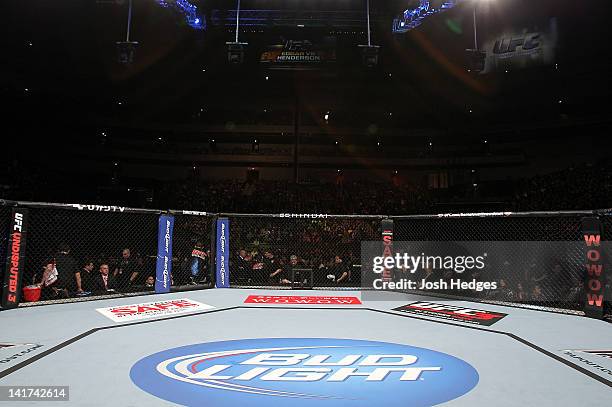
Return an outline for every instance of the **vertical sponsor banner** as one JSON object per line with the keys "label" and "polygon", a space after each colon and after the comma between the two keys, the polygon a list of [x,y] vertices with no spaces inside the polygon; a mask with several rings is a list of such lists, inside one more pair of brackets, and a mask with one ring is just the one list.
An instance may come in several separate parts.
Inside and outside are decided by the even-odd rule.
{"label": "vertical sponsor banner", "polygon": [[[389,219],[383,219],[381,222],[381,232],[382,236],[383,252],[382,254],[384,258],[393,257],[393,235],[394,225],[393,220]],[[391,272],[386,266],[382,274],[382,281],[391,281],[392,277]]]}
{"label": "vertical sponsor banner", "polygon": [[27,228],[27,219],[28,213],[27,209],[17,208],[13,208],[9,225],[9,231],[6,266],[3,284],[1,304],[3,308],[13,308],[18,306],[21,295],[21,287],[24,269]]}
{"label": "vertical sponsor banner", "polygon": [[601,243],[601,223],[598,217],[582,218],[582,228],[585,244],[585,279],[584,288],[585,292],[584,311],[587,317],[603,319],[603,313],[605,281],[605,267]]}
{"label": "vertical sponsor banner", "polygon": [[156,267],[155,293],[166,293],[170,291],[172,266],[172,242],[174,221],[174,217],[170,215],[162,215],[159,217],[158,240],[158,249]]}
{"label": "vertical sponsor banner", "polygon": [[217,218],[216,233],[216,288],[229,288],[229,232],[229,218]]}

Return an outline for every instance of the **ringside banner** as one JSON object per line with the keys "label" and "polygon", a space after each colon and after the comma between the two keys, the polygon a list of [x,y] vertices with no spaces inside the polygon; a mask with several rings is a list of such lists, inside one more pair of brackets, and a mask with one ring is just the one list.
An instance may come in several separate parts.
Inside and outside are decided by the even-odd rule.
{"label": "ringside banner", "polygon": [[5,272],[3,284],[1,304],[3,308],[13,308],[19,305],[24,268],[27,230],[27,224],[28,210],[23,208],[13,208],[9,225],[9,234],[7,251]]}
{"label": "ringside banner", "polygon": [[159,218],[158,241],[158,246],[156,270],[155,293],[165,293],[170,292],[172,267],[172,241],[174,222],[174,217],[169,215],[161,215]]}
{"label": "ringside banner", "polygon": [[257,295],[250,295],[245,299],[244,303],[261,304],[294,304],[317,305],[358,305],[362,304],[358,297],[351,296],[347,297],[329,296],[279,296]]}
{"label": "ringside banner", "polygon": [[129,322],[148,318],[168,316],[190,312],[207,310],[215,307],[189,299],[180,299],[118,306],[114,307],[98,308],[95,310],[115,322]]}
{"label": "ringside banner", "polygon": [[216,288],[230,288],[229,275],[229,218],[220,218],[217,220],[216,235]]}

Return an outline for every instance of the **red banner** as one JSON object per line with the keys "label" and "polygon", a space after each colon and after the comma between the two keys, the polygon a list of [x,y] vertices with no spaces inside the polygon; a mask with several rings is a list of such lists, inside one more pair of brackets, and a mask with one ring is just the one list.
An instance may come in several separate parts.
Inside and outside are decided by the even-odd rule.
{"label": "red banner", "polygon": [[362,304],[358,297],[320,296],[275,296],[251,295],[245,299],[244,303],[263,304],[294,304],[317,305],[358,305]]}

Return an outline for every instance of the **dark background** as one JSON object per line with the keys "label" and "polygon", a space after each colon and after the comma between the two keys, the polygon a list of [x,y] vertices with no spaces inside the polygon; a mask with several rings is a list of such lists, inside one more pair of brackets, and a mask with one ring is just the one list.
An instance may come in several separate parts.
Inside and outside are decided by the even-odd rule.
{"label": "dark background", "polygon": [[[341,212],[431,212],[443,208],[581,209],[610,206],[609,191],[610,114],[609,1],[495,0],[480,2],[478,11],[480,45],[502,27],[544,26],[554,17],[560,27],[555,65],[483,75],[468,74],[465,49],[472,47],[472,1],[463,2],[450,11],[429,17],[420,27],[402,35],[391,34],[391,20],[414,1],[372,1],[373,43],[381,46],[381,60],[378,69],[364,70],[357,45],[366,43],[364,1],[242,1],[242,8],[287,19],[270,18],[265,25],[243,26],[239,40],[249,43],[243,66],[228,65],[225,42],[234,40],[229,18],[234,1],[195,1],[209,23],[205,31],[188,27],[182,15],[151,0],[135,1],[131,39],[140,42],[133,65],[118,64],[115,43],[125,37],[127,2],[66,0],[61,2],[4,0],[0,6],[4,20],[0,30],[0,92],[4,149],[0,198],[90,202],[211,210],[285,211],[314,195],[324,197],[299,209]],[[262,50],[284,38],[316,40],[326,36],[336,36],[338,61],[332,72],[266,72],[258,62]],[[294,185],[294,121],[297,106],[300,122],[300,187]],[[385,207],[373,205],[390,193],[399,199]],[[246,205],[247,201],[273,197],[274,201]],[[353,205],[354,200],[373,200],[371,206]],[[243,182],[258,179],[251,191]],[[304,28],[294,25],[297,18],[307,21]]]}

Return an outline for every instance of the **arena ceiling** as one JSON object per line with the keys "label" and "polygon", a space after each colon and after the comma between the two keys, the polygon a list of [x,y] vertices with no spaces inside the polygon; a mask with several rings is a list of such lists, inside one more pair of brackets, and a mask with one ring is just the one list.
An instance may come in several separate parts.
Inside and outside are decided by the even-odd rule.
{"label": "arena ceiling", "polygon": [[[556,64],[541,69],[477,76],[466,73],[465,49],[472,46],[472,7],[468,1],[443,14],[432,16],[417,29],[400,36],[391,34],[391,18],[411,5],[410,1],[373,1],[373,42],[381,46],[381,64],[375,72],[364,72],[357,45],[365,43],[365,26],[360,30],[355,22],[364,17],[364,1],[317,1],[243,0],[241,8],[300,14],[332,12],[356,17],[351,28],[318,24],[302,27],[276,24],[272,18],[267,26],[243,27],[240,40],[249,43],[246,63],[239,68],[228,68],[225,42],[233,38],[232,28],[223,24],[211,25],[205,30],[196,30],[186,24],[183,16],[150,0],[135,1],[131,38],[139,43],[134,64],[126,66],[117,63],[115,43],[125,38],[127,2],[98,0],[57,2],[4,0],[2,6],[7,17],[1,28],[0,43],[4,49],[0,66],[2,97],[10,101],[9,116],[31,124],[34,116],[37,123],[60,120],[100,126],[109,123],[145,124],[190,122],[200,109],[236,112],[236,121],[243,112],[253,110],[291,111],[298,95],[305,112],[315,118],[327,110],[346,111],[369,117],[380,126],[407,128],[429,127],[447,129],[456,126],[489,125],[536,119],[539,113],[547,118],[606,115],[609,105],[609,66],[601,48],[606,42],[605,0],[586,4],[569,1],[490,0],[478,11],[482,31],[517,21],[556,17],[559,24],[559,44]],[[258,64],[258,54],[268,45],[277,43],[283,38],[318,38],[330,35],[338,39],[338,69],[334,76],[268,73]],[[235,1],[201,1],[197,3],[209,15],[231,14]],[[395,121],[385,123],[382,118],[394,113]]]}

